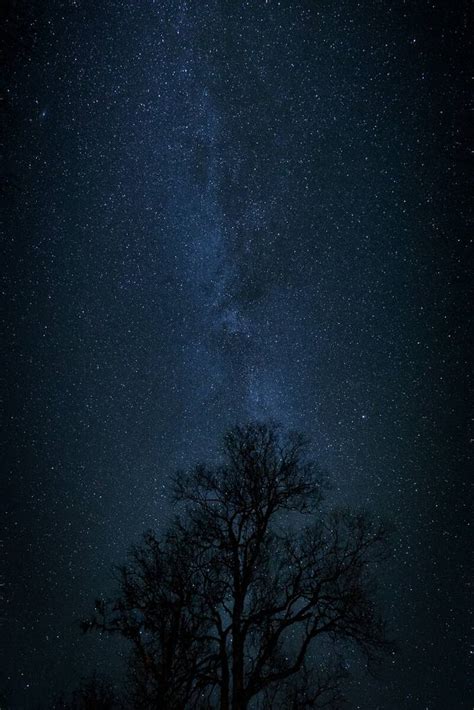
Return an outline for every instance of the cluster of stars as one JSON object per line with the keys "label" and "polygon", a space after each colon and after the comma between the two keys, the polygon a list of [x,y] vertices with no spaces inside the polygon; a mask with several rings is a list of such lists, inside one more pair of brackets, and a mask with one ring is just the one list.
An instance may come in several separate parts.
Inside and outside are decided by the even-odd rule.
{"label": "cluster of stars", "polygon": [[442,567],[460,565],[460,524],[466,514],[463,481],[453,470],[462,425],[456,404],[457,378],[465,367],[462,316],[455,305],[467,272],[459,241],[464,208],[452,213],[463,186],[457,159],[464,144],[457,109],[463,88],[460,64],[461,29],[430,1],[385,3],[345,0],[337,4],[259,0],[236,2],[123,2],[53,4],[37,15],[30,9],[19,24],[22,45],[12,53],[7,105],[13,117],[11,166],[19,185],[8,196],[12,217],[6,276],[13,316],[6,349],[13,401],[6,463],[10,500],[5,519],[15,534],[9,558],[7,637],[12,641],[4,682],[11,708],[29,708],[93,670],[115,673],[99,640],[81,638],[74,621],[89,613],[94,597],[110,587],[110,571],[146,527],[162,527],[172,513],[167,483],[173,470],[216,456],[224,427],[251,418],[273,418],[312,437],[315,455],[334,481],[330,501],[369,508],[395,525],[394,560],[380,582],[390,624],[405,643],[383,682],[368,680],[351,688],[355,706],[388,710],[447,707],[461,683],[462,665],[443,673],[466,643],[459,621],[466,570],[459,567],[459,584]]}

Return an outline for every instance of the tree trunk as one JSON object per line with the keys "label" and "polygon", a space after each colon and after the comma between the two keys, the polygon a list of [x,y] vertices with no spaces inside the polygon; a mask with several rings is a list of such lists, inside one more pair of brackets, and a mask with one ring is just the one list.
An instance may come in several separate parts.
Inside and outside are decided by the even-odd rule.
{"label": "tree trunk", "polygon": [[244,687],[244,667],[243,644],[239,633],[237,638],[233,637],[233,652],[232,675],[232,710],[245,710],[247,706]]}
{"label": "tree trunk", "polygon": [[221,687],[220,706],[220,710],[229,710],[230,707],[229,702],[229,671],[226,647],[226,638],[224,637],[221,641],[220,655],[221,669]]}
{"label": "tree trunk", "polygon": [[241,619],[243,607],[243,599],[238,595],[234,603],[232,630],[232,710],[245,710],[247,705],[245,696],[244,679],[244,640],[241,628]]}

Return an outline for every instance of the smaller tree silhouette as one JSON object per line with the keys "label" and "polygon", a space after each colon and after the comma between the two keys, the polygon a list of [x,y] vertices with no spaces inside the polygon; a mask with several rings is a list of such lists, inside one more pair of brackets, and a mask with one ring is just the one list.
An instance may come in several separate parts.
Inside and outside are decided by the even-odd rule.
{"label": "smaller tree silhouette", "polygon": [[225,435],[223,463],[213,467],[201,465],[175,478],[175,499],[179,514],[161,542],[151,532],[133,552],[129,564],[121,569],[120,595],[115,602],[97,602],[95,618],[84,626],[122,635],[133,643],[132,676],[135,707],[244,709],[250,707],[341,707],[341,684],[346,673],[338,658],[351,645],[356,645],[371,663],[387,648],[382,620],[375,605],[372,566],[384,553],[384,528],[364,514],[344,509],[323,512],[321,477],[316,466],[307,456],[305,439],[298,435],[283,435],[277,427],[259,423],[234,428]]}
{"label": "smaller tree silhouette", "polygon": [[171,529],[161,542],[151,530],[145,533],[141,545],[132,548],[128,563],[118,569],[120,595],[114,602],[96,601],[96,613],[93,619],[82,623],[83,630],[95,629],[124,637],[132,644],[129,674],[131,703],[138,708],[162,707],[176,710],[195,705],[210,663],[209,641],[203,621],[202,598],[198,593],[193,578],[194,565],[192,548],[185,545],[176,530]]}
{"label": "smaller tree silhouette", "polygon": [[68,700],[64,695],[59,697],[53,704],[53,710],[118,710],[121,706],[112,687],[104,680],[94,676],[92,678],[84,679]]}

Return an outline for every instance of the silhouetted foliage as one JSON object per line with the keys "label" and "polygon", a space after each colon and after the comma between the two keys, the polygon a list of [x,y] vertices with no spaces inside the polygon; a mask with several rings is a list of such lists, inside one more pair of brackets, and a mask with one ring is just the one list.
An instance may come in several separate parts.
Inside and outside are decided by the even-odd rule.
{"label": "silhouetted foliage", "polygon": [[193,578],[194,571],[193,548],[185,546],[176,530],[172,530],[159,542],[152,531],[145,534],[142,544],[132,550],[128,564],[119,569],[121,595],[114,603],[98,600],[96,604],[96,617],[83,625],[84,629],[93,627],[111,633],[117,633],[130,641],[133,647],[131,661],[131,695],[135,707],[149,707],[184,708],[187,704],[195,702],[201,688],[200,677],[205,678],[210,664],[211,650],[202,619],[205,614],[203,598],[198,594]]}
{"label": "silhouetted foliage", "polygon": [[79,687],[73,693],[69,699],[62,695],[53,705],[53,710],[116,710],[121,707],[113,690],[107,682],[94,676],[92,678],[83,680]]}
{"label": "silhouetted foliage", "polygon": [[387,648],[383,625],[375,605],[370,567],[384,552],[384,530],[367,516],[345,509],[323,514],[321,478],[315,465],[306,457],[306,443],[300,435],[283,436],[276,426],[255,424],[234,428],[224,436],[224,463],[214,467],[201,465],[176,477],[174,492],[179,514],[161,541],[149,532],[120,572],[120,592],[116,601],[97,601],[95,617],[83,627],[119,634],[132,642],[133,650],[131,665],[132,701],[135,707],[243,709],[249,707],[342,707],[341,682],[347,673],[338,661],[337,648],[355,644],[371,663]]}

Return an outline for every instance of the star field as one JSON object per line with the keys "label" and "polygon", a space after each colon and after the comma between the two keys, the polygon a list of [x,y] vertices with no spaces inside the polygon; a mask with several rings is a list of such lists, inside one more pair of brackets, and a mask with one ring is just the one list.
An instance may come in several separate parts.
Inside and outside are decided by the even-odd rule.
{"label": "star field", "polygon": [[355,707],[377,710],[467,708],[466,566],[467,482],[465,477],[467,364],[466,341],[468,262],[464,239],[467,219],[466,22],[463,12],[433,1],[381,3],[368,0],[203,2],[106,0],[96,4],[55,0],[42,6],[12,6],[9,17],[14,31],[3,84],[8,144],[5,174],[14,176],[3,197],[6,207],[4,292],[7,305],[4,378],[7,406],[5,445],[5,574],[3,626],[8,652],[0,683],[7,708],[47,707],[53,697],[96,669],[114,675],[117,665],[110,641],[81,636],[77,622],[90,611],[94,598],[112,585],[110,572],[145,528],[163,526],[171,515],[167,482],[174,469],[216,456],[221,433],[234,422],[270,418],[310,435],[315,455],[332,478],[330,500],[368,508],[393,524],[394,555],[379,580],[388,622],[400,648],[377,680],[357,676],[350,693]]}

